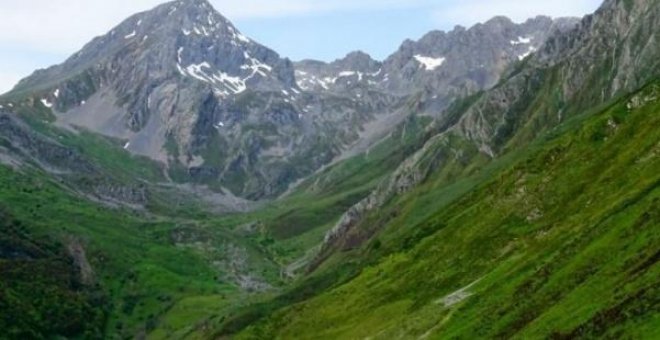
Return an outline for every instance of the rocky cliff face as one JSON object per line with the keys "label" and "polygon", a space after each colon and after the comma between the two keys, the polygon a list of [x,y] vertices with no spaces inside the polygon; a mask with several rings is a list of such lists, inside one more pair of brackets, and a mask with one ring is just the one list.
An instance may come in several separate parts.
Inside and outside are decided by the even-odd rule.
{"label": "rocky cliff face", "polygon": [[555,31],[539,48],[539,52],[532,55],[502,83],[481,95],[465,108],[437,120],[432,128],[437,132],[423,147],[408,159],[372,194],[348,210],[334,228],[327,234],[322,251],[314,264],[317,264],[334,251],[352,247],[370,237],[360,225],[369,214],[375,214],[391,198],[409,191],[424,181],[433,173],[442,172],[445,167],[460,165],[470,155],[481,153],[483,157],[494,158],[528,143],[542,132],[551,129],[570,117],[602,104],[619,95],[635,90],[660,74],[658,63],[660,52],[660,42],[654,28],[660,26],[660,7],[657,0],[618,1],[613,0],[605,2],[595,14],[586,17],[573,29]]}
{"label": "rocky cliff face", "polygon": [[450,95],[455,92],[463,95],[491,87],[496,84],[508,66],[513,62],[522,60],[536,51],[545,41],[549,35],[572,28],[579,20],[571,18],[561,18],[556,20],[541,16],[517,25],[505,17],[496,17],[482,24],[478,24],[469,29],[459,26],[450,32],[434,31],[427,34],[418,41],[405,41],[398,50],[384,62],[384,75],[388,80],[384,86],[390,90],[404,93],[416,90],[432,88],[434,98]]}
{"label": "rocky cliff face", "polygon": [[382,63],[358,51],[332,63],[309,61],[293,63],[245,36],[205,0],[177,0],[130,17],[107,34],[95,39],[61,65],[38,71],[18,84],[9,96],[32,98],[37,105],[54,111],[59,126],[82,128],[124,140],[126,150],[167,164],[169,177],[175,181],[209,185],[214,190],[228,189],[241,197],[252,199],[276,196],[286,190],[288,185],[355,148],[376,142],[413,111],[438,115],[452,99],[494,86],[508,67],[537,49],[552,32],[566,30],[575,20],[539,17],[519,25],[505,18],[497,18],[469,29],[458,27],[453,32],[432,32],[416,42],[406,41],[397,52]]}
{"label": "rocky cliff face", "polygon": [[362,52],[354,52],[343,58],[327,64],[317,61],[303,61],[295,64],[297,81],[301,88],[312,91],[320,91],[345,92],[355,88],[360,84],[392,95],[405,96],[420,92],[425,95],[424,102],[437,104],[429,111],[438,112],[458,96],[468,95],[495,85],[510,65],[525,58],[538,50],[548,37],[556,32],[565,32],[579,23],[577,18],[560,18],[554,20],[548,17],[540,16],[517,25],[505,17],[496,17],[485,23],[476,25],[469,29],[459,26],[450,32],[434,31],[427,34],[418,41],[406,40],[396,52],[382,62],[375,61]]}

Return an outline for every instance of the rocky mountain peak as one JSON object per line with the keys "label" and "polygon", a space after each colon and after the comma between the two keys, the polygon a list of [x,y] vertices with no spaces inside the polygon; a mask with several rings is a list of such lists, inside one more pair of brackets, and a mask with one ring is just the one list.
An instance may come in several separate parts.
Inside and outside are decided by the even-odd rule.
{"label": "rocky mountain peak", "polygon": [[[151,10],[133,15],[104,35],[96,38],[62,64],[35,73],[20,83],[14,91],[30,93],[56,113],[58,124],[81,127],[105,135],[126,140],[125,149],[166,163],[179,163],[194,167],[204,164],[201,157],[195,158],[193,149],[199,149],[209,135],[232,120],[235,124],[262,109],[269,109],[273,119],[290,122],[299,115],[292,108],[286,111],[287,118],[278,117],[273,108],[277,102],[291,101],[297,90],[292,63],[272,50],[253,41],[244,35],[205,0],[179,0],[160,5]],[[255,104],[255,112],[247,113],[235,105],[237,99],[251,93],[260,93],[273,97],[267,106],[263,103]],[[174,147],[167,149],[164,144],[169,140]]]}
{"label": "rocky mountain peak", "polygon": [[465,94],[478,90],[488,88],[496,83],[507,66],[514,62],[522,60],[536,51],[555,30],[576,25],[578,19],[562,19],[561,25],[557,25],[553,19],[543,16],[536,17],[518,25],[506,17],[500,16],[466,29],[460,26],[449,32],[439,31],[429,32],[417,41],[408,40],[403,43],[397,52],[385,60],[383,72],[388,75],[388,82],[384,85],[388,90],[403,93],[426,88],[442,89],[449,92],[433,94],[441,101],[446,94],[461,92]]}
{"label": "rocky mountain peak", "polygon": [[[121,140],[126,151],[162,162],[171,176],[181,181],[211,185],[218,190],[227,189],[242,197],[257,198],[279,194],[292,182],[316,170],[355,146],[357,141],[368,136],[366,145],[385,135],[405,115],[396,115],[410,97],[423,93],[421,111],[437,114],[454,98],[488,88],[497,82],[506,67],[533,52],[544,40],[552,25],[552,20],[538,19],[525,24],[515,24],[506,18],[497,18],[468,29],[458,27],[450,32],[433,31],[418,40],[405,42],[398,51],[383,62],[377,61],[364,52],[356,51],[330,63],[308,60],[294,64],[244,35],[205,0],[177,0],[131,16],[106,34],[96,38],[62,64],[35,73],[21,82],[15,91],[25,93],[54,112],[58,125],[85,129]],[[365,124],[384,119],[373,125],[379,128],[366,131]]]}
{"label": "rocky mountain peak", "polygon": [[370,55],[361,51],[355,51],[348,54],[343,58],[335,61],[332,63],[338,67],[353,71],[361,71],[365,72],[374,71],[380,67],[380,63],[372,58]]}

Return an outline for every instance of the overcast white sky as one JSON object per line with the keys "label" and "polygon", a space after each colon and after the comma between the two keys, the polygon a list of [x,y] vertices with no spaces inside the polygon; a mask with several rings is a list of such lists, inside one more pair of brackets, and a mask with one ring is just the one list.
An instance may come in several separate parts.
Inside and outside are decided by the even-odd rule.
{"label": "overcast white sky", "polygon": [[[450,29],[457,24],[467,26],[484,21],[496,15],[506,15],[519,22],[539,14],[558,16],[581,16],[594,11],[602,0],[331,0],[210,0],[214,7],[236,24],[245,34],[274,49],[284,56],[297,60],[307,58],[332,60],[358,48],[378,58],[383,58],[395,50],[405,38],[418,38],[431,29]],[[154,0],[0,0],[0,93],[6,92],[20,79],[33,71],[62,61],[94,37],[105,33],[131,14],[148,9],[164,1]]]}

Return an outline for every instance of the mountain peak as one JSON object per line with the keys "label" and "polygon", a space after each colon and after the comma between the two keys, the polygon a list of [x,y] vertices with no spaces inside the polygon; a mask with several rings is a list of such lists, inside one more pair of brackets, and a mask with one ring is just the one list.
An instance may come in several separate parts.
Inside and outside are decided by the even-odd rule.
{"label": "mountain peak", "polygon": [[496,16],[492,18],[484,23],[485,26],[500,25],[512,25],[514,24],[512,20],[509,17],[500,15],[501,16]]}
{"label": "mountain peak", "polygon": [[197,35],[210,36],[216,33],[226,36],[233,36],[247,43],[248,39],[241,35],[231,22],[220,13],[206,0],[177,0],[159,6],[149,11],[138,14],[126,20],[119,27],[135,22],[140,23],[145,22],[145,31],[163,31],[168,36],[174,35],[178,31],[187,36],[192,34]]}
{"label": "mountain peak", "polygon": [[183,6],[202,7],[212,7],[212,6],[208,0],[177,0],[173,2]]}
{"label": "mountain peak", "polygon": [[332,64],[344,70],[354,71],[373,72],[379,68],[381,64],[376,61],[368,54],[362,51],[355,51],[347,54],[344,58],[336,60]]}
{"label": "mountain peak", "polygon": [[168,9],[170,14],[173,15],[178,12],[180,16],[181,14],[188,14],[196,12],[216,12],[211,3],[206,0],[176,0],[160,5],[155,9],[162,8]]}

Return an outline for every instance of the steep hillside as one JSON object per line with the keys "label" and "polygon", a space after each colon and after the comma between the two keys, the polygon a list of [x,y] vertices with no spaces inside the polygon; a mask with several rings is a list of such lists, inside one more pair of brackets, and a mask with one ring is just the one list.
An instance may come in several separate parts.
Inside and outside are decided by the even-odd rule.
{"label": "steep hillside", "polygon": [[237,338],[260,338],[265,337],[309,339],[364,338],[385,339],[398,338],[573,338],[577,337],[656,338],[660,319],[658,248],[660,241],[656,228],[660,223],[660,135],[655,127],[660,124],[660,83],[655,82],[635,95],[621,99],[604,110],[569,120],[514,156],[500,159],[481,171],[490,173],[489,180],[449,204],[425,205],[421,202],[451,194],[451,187],[436,193],[422,186],[398,201],[398,213],[388,231],[370,243],[369,247],[352,255],[360,261],[376,260],[347,283],[328,290],[309,300],[289,307],[246,329]]}
{"label": "steep hillside", "polygon": [[[424,146],[398,168],[389,180],[361,202],[350,209],[328,236],[320,261],[337,249],[349,249],[358,245],[386,223],[381,217],[392,208],[391,202],[395,197],[412,189],[436,174],[436,188],[451,186],[454,181],[477,171],[492,160],[525,146],[540,134],[617,96],[632,91],[660,75],[657,58],[649,57],[660,55],[660,41],[653,31],[660,21],[660,8],[656,0],[645,1],[639,0],[631,6],[624,2],[608,1],[592,16],[588,16],[573,30],[550,37],[539,53],[531,56],[520,64],[512,75],[490,90],[466,99],[465,103],[453,110],[448,110],[435,123],[436,135],[429,139]],[[379,208],[389,205],[385,210]],[[633,59],[630,55],[640,56]]]}
{"label": "steep hillside", "polygon": [[[524,60],[510,76],[491,90],[466,99],[445,113],[434,125],[436,135],[428,139],[425,146],[401,165],[392,176],[367,198],[351,208],[329,234],[311,267],[316,273],[300,283],[300,290],[316,287],[322,282],[320,291],[345,283],[353,285],[352,277],[368,266],[416,245],[419,240],[434,233],[434,229],[421,228],[422,222],[441,211],[459,213],[451,209],[461,197],[500,176],[514,162],[518,161],[530,143],[561,126],[603,109],[605,103],[658,77],[657,59],[649,56],[660,54],[657,36],[653,33],[660,17],[658,1],[640,1],[632,2],[606,1],[597,13],[584,19],[578,28],[550,38],[539,54]],[[299,302],[317,293],[312,293],[292,300],[285,297],[261,306],[267,312],[257,312],[253,309],[226,323],[223,330],[230,333],[286,304]],[[530,211],[526,218],[542,220],[542,211]],[[385,309],[386,301],[371,296],[365,287],[365,299],[382,302]],[[288,313],[276,314],[286,318],[297,313],[293,306]],[[458,256],[470,248],[453,249]],[[391,288],[402,294],[406,289]],[[431,276],[422,276],[422,280],[431,280]],[[629,104],[634,108],[637,98]],[[490,235],[480,235],[486,240]]]}

